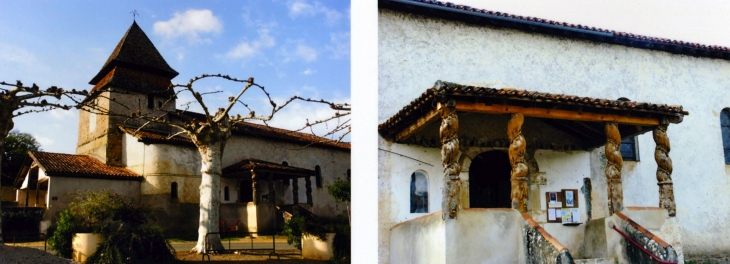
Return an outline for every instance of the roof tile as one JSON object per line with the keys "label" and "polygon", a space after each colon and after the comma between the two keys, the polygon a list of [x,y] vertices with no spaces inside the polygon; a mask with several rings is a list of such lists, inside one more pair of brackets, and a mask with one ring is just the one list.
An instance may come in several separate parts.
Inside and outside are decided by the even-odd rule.
{"label": "roof tile", "polygon": [[142,180],[143,177],[123,167],[110,166],[105,164],[98,160],[87,155],[78,155],[33,151],[28,153],[34,161],[38,163],[48,176],[60,176],[86,178],[104,178],[115,179],[138,180]]}

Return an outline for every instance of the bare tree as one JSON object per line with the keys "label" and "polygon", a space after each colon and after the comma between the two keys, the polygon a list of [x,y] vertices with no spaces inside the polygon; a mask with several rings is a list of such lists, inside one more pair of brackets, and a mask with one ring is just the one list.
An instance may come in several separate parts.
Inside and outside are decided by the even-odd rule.
{"label": "bare tree", "polygon": [[[75,89],[67,90],[54,86],[42,91],[35,83],[31,86],[24,86],[22,82],[18,80],[15,84],[3,82],[0,82],[0,153],[4,153],[4,141],[14,126],[13,118],[26,114],[42,112],[58,109],[68,110],[78,106],[81,98],[87,94],[86,90],[76,91]],[[61,102],[61,98],[66,98],[71,99],[72,104],[66,104]],[[0,246],[3,241],[2,232],[0,228]],[[2,172],[2,167],[0,163],[0,175]],[[2,219],[0,217],[0,227],[2,223]],[[52,103],[48,101],[55,99]]]}
{"label": "bare tree", "polygon": [[[332,116],[321,120],[307,121],[298,131],[310,129],[314,126],[336,122],[322,136],[338,135],[337,142],[350,132],[350,124],[349,120],[350,108],[349,104],[337,104],[327,101],[294,96],[280,104],[275,103],[264,87],[255,83],[253,78],[242,80],[219,74],[204,74],[190,80],[187,84],[170,86],[171,91],[160,92],[168,95],[169,99],[149,113],[132,113],[125,122],[133,120],[142,120],[142,125],[137,128],[137,132],[155,124],[172,127],[174,131],[169,134],[168,139],[180,135],[185,135],[190,138],[199,151],[201,162],[200,213],[197,244],[190,252],[203,253],[207,250],[204,245],[206,233],[219,231],[220,183],[222,172],[222,166],[221,161],[227,141],[231,134],[231,130],[236,124],[250,120],[259,120],[265,123],[273,118],[275,114],[294,101],[301,101],[313,103],[326,104],[334,112]],[[215,78],[243,84],[243,88],[234,96],[229,97],[226,105],[213,112],[204,100],[204,96],[212,93],[199,93],[192,87],[196,82],[208,78]],[[264,93],[272,109],[262,115],[255,112],[252,107],[240,98],[252,88],[259,89]],[[197,104],[201,107],[203,112],[202,116],[191,115],[174,107],[168,107],[180,93],[190,93],[195,100],[185,104],[188,108],[192,104]],[[87,100],[91,104],[85,104],[83,109],[95,113],[111,115],[117,115],[98,105],[92,104],[93,100]],[[207,244],[209,248],[215,251],[224,249],[219,236],[215,235],[208,238]],[[231,113],[235,106],[243,107],[247,109],[248,114],[244,115],[236,114],[234,117]]]}

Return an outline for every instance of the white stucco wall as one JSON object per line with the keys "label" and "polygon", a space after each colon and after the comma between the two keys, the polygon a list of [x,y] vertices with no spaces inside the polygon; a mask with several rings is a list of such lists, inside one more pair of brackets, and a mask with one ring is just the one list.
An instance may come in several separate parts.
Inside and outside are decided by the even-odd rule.
{"label": "white stucco wall", "polygon": [[[381,124],[439,80],[479,86],[502,87],[612,99],[626,97],[634,101],[683,105],[690,113],[681,124],[669,125],[668,133],[672,146],[670,154],[674,164],[673,180],[677,209],[676,221],[681,228],[684,255],[700,255],[728,253],[730,246],[730,193],[726,191],[730,186],[730,168],[724,164],[719,116],[721,110],[730,104],[730,61],[694,57],[593,42],[573,40],[506,29],[469,25],[456,22],[428,18],[381,9],[379,13],[379,106],[378,119]],[[640,162],[624,162],[624,205],[658,206],[658,188],[656,184],[653,140],[649,134],[639,137]],[[594,218],[601,217],[597,211],[605,206],[605,178],[600,182],[602,147],[583,157],[591,168],[580,177],[592,177],[594,189]],[[387,167],[380,170],[380,190],[387,193],[391,188],[387,171],[397,163],[381,151],[380,165]],[[386,223],[400,221],[400,215],[387,212],[389,208],[379,218]],[[380,194],[381,211],[386,199]],[[381,235],[380,250],[386,249]],[[380,225],[380,231],[388,229]],[[391,143],[381,143],[381,147]]]}
{"label": "white stucco wall", "polygon": [[[337,178],[346,179],[347,171],[350,167],[350,152],[345,150],[321,148],[313,146],[305,147],[293,144],[240,136],[234,134],[228,139],[224,153],[222,163],[223,168],[245,159],[252,158],[277,163],[287,161],[290,166],[313,169],[319,164],[322,175],[322,187],[316,187],[316,179],[312,175],[311,180],[314,213],[326,217],[335,217],[340,214],[346,216],[346,205],[335,201],[327,192],[327,187]],[[142,195],[170,194],[170,187],[172,182],[177,182],[179,187],[178,195],[180,203],[199,203],[200,169],[200,155],[195,147],[169,144],[150,144],[146,145],[130,135],[126,134],[123,138],[123,160],[129,169],[146,177],[141,186]],[[238,196],[238,191],[237,179],[221,179],[221,199],[223,199],[223,191],[225,186],[229,186],[231,200],[223,203],[235,203]],[[280,204],[293,202],[291,185],[275,184],[277,197],[283,196],[283,200],[276,200]],[[307,203],[305,179],[301,178],[298,181],[300,203]],[[259,194],[268,194],[268,183],[262,181],[259,185]]]}

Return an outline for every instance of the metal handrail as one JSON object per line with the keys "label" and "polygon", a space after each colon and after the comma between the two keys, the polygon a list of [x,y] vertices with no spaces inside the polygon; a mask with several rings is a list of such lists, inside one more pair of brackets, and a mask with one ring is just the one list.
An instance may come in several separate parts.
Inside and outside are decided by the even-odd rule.
{"label": "metal handrail", "polygon": [[649,251],[647,250],[637,242],[631,238],[626,234],[618,229],[615,225],[612,225],[612,228],[625,238],[627,240],[630,242],[636,247],[640,249],[646,254],[656,261],[663,264],[677,264],[677,262],[671,262],[662,260]]}
{"label": "metal handrail", "polygon": [[[276,237],[275,233],[272,237],[272,248],[253,248],[253,244],[254,234],[258,234],[258,232],[245,232],[244,234],[249,234],[251,241],[251,248],[249,249],[244,248],[240,249],[232,249],[230,243],[230,237],[228,237],[229,246],[228,249],[223,250],[223,252],[227,251],[242,250],[273,250],[269,254],[269,258],[272,255],[276,255],[280,260],[280,255],[286,255],[284,254],[280,254],[276,252]],[[208,246],[207,243],[208,239],[208,235],[216,235],[227,234],[231,232],[210,232],[205,235],[203,243],[204,250],[202,254],[202,261],[205,261],[205,256],[208,256],[208,261],[210,261],[210,254],[208,250]],[[214,251],[217,252],[219,251]]]}
{"label": "metal handrail", "polygon": [[16,233],[18,234],[13,234],[13,246],[15,246],[16,242],[16,237],[20,235],[20,236],[41,235],[43,236],[44,244],[44,251],[47,251],[47,237],[45,233]]}

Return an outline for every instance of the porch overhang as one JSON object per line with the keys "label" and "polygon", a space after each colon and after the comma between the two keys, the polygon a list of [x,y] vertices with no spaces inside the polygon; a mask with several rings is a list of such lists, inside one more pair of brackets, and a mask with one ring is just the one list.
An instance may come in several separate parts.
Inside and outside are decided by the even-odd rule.
{"label": "porch overhang", "polygon": [[682,106],[636,102],[624,99],[613,100],[529,91],[506,88],[502,89],[461,85],[453,83],[438,81],[433,88],[429,89],[385,122],[379,125],[379,133],[386,139],[401,143],[440,147],[439,133],[440,119],[440,109],[445,106],[446,100],[454,100],[455,108],[461,119],[459,137],[462,145],[467,146],[498,147],[507,147],[508,143],[505,127],[510,114],[521,113],[526,117],[524,133],[529,146],[540,149],[574,150],[581,149],[587,150],[606,144],[604,126],[605,122],[617,122],[621,136],[625,138],[651,131],[663,122],[680,123],[688,112],[683,110]]}
{"label": "porch overhang", "polygon": [[252,175],[252,171],[258,175],[263,175],[272,174],[272,180],[279,180],[308,177],[317,175],[316,174],[315,170],[308,169],[284,165],[266,161],[254,159],[245,159],[223,169],[222,172],[224,178],[236,178],[251,179]]}

